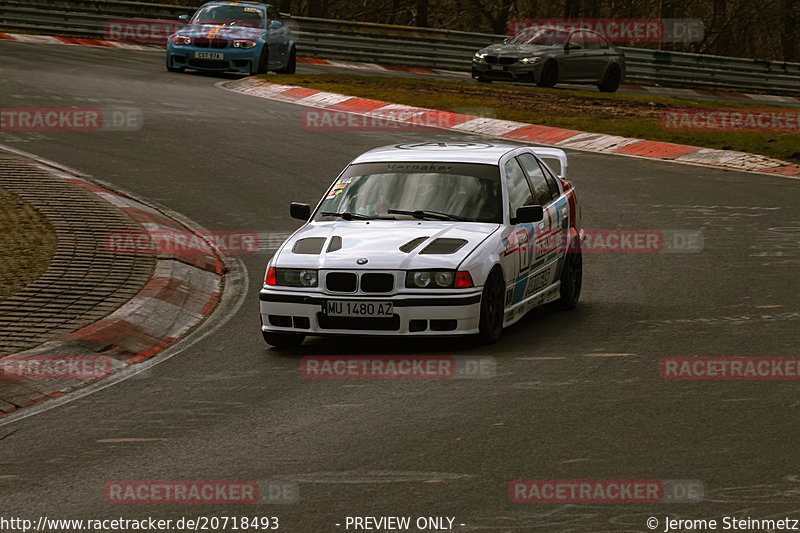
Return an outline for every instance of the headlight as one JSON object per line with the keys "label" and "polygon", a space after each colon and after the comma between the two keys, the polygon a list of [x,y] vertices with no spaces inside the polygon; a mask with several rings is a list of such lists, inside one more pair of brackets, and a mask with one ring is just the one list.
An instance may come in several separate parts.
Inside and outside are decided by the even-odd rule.
{"label": "headlight", "polygon": [[318,271],[311,269],[296,269],[274,268],[274,284],[278,286],[303,287],[318,287]]}
{"label": "headlight", "polygon": [[487,52],[476,52],[474,56],[475,59],[481,59],[485,58],[488,54]]}
{"label": "headlight", "polygon": [[524,64],[530,64],[537,63],[542,58],[538,57],[533,57],[529,58],[523,58],[519,61]]}
{"label": "headlight", "polygon": [[172,37],[172,43],[178,45],[187,45],[191,44],[191,38],[187,36],[181,35],[176,35]]}
{"label": "headlight", "polygon": [[233,43],[233,47],[235,48],[250,49],[256,46],[257,42],[250,40],[234,40]]}
{"label": "headlight", "polygon": [[408,271],[406,277],[406,288],[454,288],[455,271],[450,271],[438,270],[436,271]]}

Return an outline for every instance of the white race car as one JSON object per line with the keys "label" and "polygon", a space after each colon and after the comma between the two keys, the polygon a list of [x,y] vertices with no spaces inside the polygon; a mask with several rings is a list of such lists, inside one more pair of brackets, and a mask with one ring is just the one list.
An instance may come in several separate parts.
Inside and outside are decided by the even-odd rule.
{"label": "white race car", "polygon": [[[565,178],[567,158],[559,149],[483,143],[419,143],[376,148],[359,156],[342,171],[313,212],[308,204],[291,204],[291,216],[307,222],[283,243],[269,263],[260,297],[261,330],[266,343],[279,347],[299,345],[307,335],[438,336],[476,334],[485,342],[497,342],[504,328],[516,322],[531,308],[550,302],[559,309],[574,309],[581,294],[582,273],[580,212],[574,187]],[[559,170],[555,174],[544,160],[557,163]]]}

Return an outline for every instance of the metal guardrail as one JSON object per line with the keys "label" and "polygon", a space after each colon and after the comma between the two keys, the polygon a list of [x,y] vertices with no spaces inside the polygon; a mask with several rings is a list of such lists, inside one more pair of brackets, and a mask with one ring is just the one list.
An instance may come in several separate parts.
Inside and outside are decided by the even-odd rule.
{"label": "metal guardrail", "polygon": [[[445,30],[299,17],[288,19],[294,30],[300,54],[306,57],[371,62],[382,64],[463,71],[470,71],[473,52],[487,45],[502,41],[506,36]],[[762,91],[779,94],[800,94],[800,64],[633,48],[623,48],[627,65],[626,82],[684,87],[712,87]],[[3,0],[0,6],[0,27],[6,29],[103,38],[103,24],[110,19],[177,19],[178,15],[191,13],[197,8],[125,1],[75,0]]]}

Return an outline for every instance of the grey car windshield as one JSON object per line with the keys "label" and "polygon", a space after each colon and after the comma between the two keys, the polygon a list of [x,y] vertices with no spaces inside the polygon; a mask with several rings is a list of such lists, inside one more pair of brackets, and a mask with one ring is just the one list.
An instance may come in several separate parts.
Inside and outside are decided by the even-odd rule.
{"label": "grey car windshield", "polygon": [[414,211],[417,219],[425,217],[482,222],[500,223],[502,219],[502,196],[498,167],[494,165],[462,163],[405,162],[351,164],[327,193],[315,220],[330,220],[338,214],[345,213],[376,218],[399,219],[411,217]]}
{"label": "grey car windshield", "polygon": [[203,8],[198,11],[190,23],[197,24],[213,24],[236,25],[259,27],[263,24],[264,14],[261,9],[253,7],[234,5],[217,5]]}
{"label": "grey car windshield", "polygon": [[517,33],[510,42],[514,44],[526,44],[542,46],[562,46],[566,43],[569,36],[569,32],[562,28],[541,28],[536,30],[524,29]]}

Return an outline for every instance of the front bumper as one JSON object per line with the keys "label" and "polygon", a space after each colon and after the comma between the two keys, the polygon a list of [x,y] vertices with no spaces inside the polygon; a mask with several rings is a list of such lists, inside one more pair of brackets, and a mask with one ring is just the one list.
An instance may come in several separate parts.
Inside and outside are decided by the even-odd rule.
{"label": "front bumper", "polygon": [[[255,71],[258,65],[262,46],[256,46],[250,49],[238,49],[230,47],[220,49],[200,47],[189,45],[174,45],[170,43],[167,47],[167,61],[169,66],[175,68],[187,68],[201,70],[223,72],[231,71],[248,74]],[[197,53],[210,53],[222,53],[223,59],[203,59],[195,57]]]}
{"label": "front bumper", "polygon": [[473,60],[472,67],[472,77],[476,78],[480,77],[485,79],[526,82],[532,83],[537,81],[541,73],[541,62],[529,64],[524,64],[517,61],[511,65],[489,64],[482,60]]}
{"label": "front bumper", "polygon": [[[286,291],[263,288],[260,293],[260,307],[262,331],[277,333],[296,333],[321,336],[332,335],[420,336],[465,335],[478,333],[480,314],[481,288],[476,288],[452,293],[398,294],[382,296],[347,296],[313,292]],[[394,315],[390,318],[359,318],[329,317],[322,311],[326,300],[362,302],[392,302]]]}

